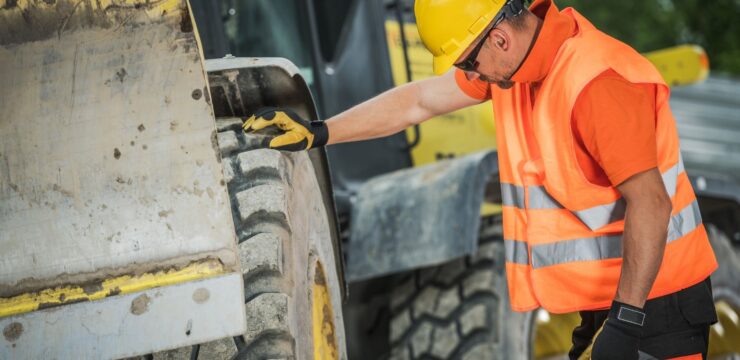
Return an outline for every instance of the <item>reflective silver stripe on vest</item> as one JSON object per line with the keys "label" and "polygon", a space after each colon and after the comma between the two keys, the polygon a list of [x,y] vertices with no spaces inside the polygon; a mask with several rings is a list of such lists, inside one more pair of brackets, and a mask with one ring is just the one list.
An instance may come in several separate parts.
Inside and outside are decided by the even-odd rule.
{"label": "reflective silver stripe on vest", "polygon": [[523,187],[519,186],[509,183],[505,183],[501,182],[502,205],[516,207],[521,209],[525,209],[525,204],[524,199],[525,199]]}
{"label": "reflective silver stripe on vest", "polygon": [[[596,230],[614,222],[624,219],[626,208],[626,204],[625,199],[621,198],[609,204],[600,205],[587,209],[577,211],[573,211],[573,214],[592,230]],[[664,185],[669,196],[672,197],[676,194],[678,176],[683,170],[683,163],[680,156],[677,164],[672,167],[661,174]]]}
{"label": "reflective silver stripe on vest", "polygon": [[613,222],[624,219],[626,211],[626,204],[625,199],[621,198],[613,202],[608,204],[596,206],[588,209],[577,211],[573,211],[573,214],[592,230],[596,230]]}
{"label": "reflective silver stripe on vest", "polygon": [[691,204],[687,206],[677,214],[671,217],[668,230],[668,241],[669,243],[680,238],[694,230],[702,224],[702,220],[699,207],[697,200],[694,200]]}
{"label": "reflective silver stripe on vest", "polygon": [[564,207],[556,201],[553,197],[548,194],[544,186],[527,186],[528,194],[528,209],[557,209]]}
{"label": "reflective silver stripe on vest", "polygon": [[[502,204],[506,206],[511,206],[523,209],[527,208],[532,209],[560,209],[564,207],[557,202],[557,201],[548,194],[543,186],[528,186],[527,189],[530,195],[526,196],[524,187],[508,183],[501,183],[502,200]],[[528,200],[530,205],[526,206],[525,201],[525,196]]]}
{"label": "reflective silver stripe on vest", "polygon": [[507,262],[525,265],[529,265],[529,259],[527,243],[523,241],[504,239],[505,247],[505,261]]}
{"label": "reflective silver stripe on vest", "polygon": [[[618,235],[610,235],[579,239],[560,241],[552,243],[536,245],[532,246],[532,268],[537,268],[577,261],[591,261],[618,258],[622,257],[622,234]],[[696,200],[670,218],[667,241],[669,243],[682,237],[696,229],[702,223],[697,200]]]}
{"label": "reflective silver stripe on vest", "polygon": [[532,247],[532,267],[536,269],[548,266],[578,261],[586,261],[601,260],[621,257],[622,249],[622,234],[618,235],[601,236],[590,238],[577,239],[557,242],[553,243],[536,245]]}
{"label": "reflective silver stripe on vest", "polygon": [[[572,212],[577,218],[592,230],[596,230],[614,222],[624,219],[626,208],[626,204],[625,199],[621,198],[611,203],[592,207],[587,209]],[[546,190],[544,186],[528,186],[526,196],[528,203],[527,209],[539,210],[540,209],[563,209],[564,207],[555,200]],[[508,183],[501,183],[502,199],[503,205],[516,207],[521,209],[525,209],[525,192],[524,187]],[[679,155],[679,161],[672,167],[661,174],[665,188],[669,196],[672,197],[676,194],[677,188],[678,175],[684,171],[683,159]]]}
{"label": "reflective silver stripe on vest", "polygon": [[676,194],[678,177],[681,173],[685,171],[683,161],[680,154],[678,163],[666,171],[662,173],[662,178],[667,192],[670,197],[672,197]]}

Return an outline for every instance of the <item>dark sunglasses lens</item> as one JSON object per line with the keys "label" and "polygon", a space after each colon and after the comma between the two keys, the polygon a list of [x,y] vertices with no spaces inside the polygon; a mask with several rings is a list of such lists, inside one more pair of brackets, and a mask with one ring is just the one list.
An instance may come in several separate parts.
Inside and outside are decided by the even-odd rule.
{"label": "dark sunglasses lens", "polygon": [[475,71],[477,67],[478,63],[477,61],[469,58],[467,58],[462,62],[458,64],[454,65],[464,71],[469,71],[467,72]]}
{"label": "dark sunglasses lens", "polygon": [[477,56],[478,51],[474,51],[470,54],[461,62],[457,64],[455,64],[455,66],[464,71],[474,71],[477,66],[477,60],[475,59]]}
{"label": "dark sunglasses lens", "polygon": [[485,39],[481,39],[470,54],[460,63],[454,65],[464,71],[475,71],[478,65],[477,57],[481,49]]}

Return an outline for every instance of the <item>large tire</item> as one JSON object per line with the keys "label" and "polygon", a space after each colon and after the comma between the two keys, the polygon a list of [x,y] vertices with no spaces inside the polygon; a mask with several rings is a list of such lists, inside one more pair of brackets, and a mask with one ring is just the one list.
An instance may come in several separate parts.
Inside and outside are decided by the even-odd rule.
{"label": "large tire", "polygon": [[238,241],[238,251],[244,279],[247,332],[241,336],[233,339],[225,339],[155,355],[155,358],[187,358],[197,352],[196,359],[289,359],[306,360],[315,358],[312,308],[313,284],[325,284],[329,292],[331,321],[324,323],[323,334],[338,352],[326,359],[346,359],[346,355],[339,280],[337,274],[327,214],[313,167],[306,152],[288,153],[260,148],[264,140],[262,135],[247,135],[242,132],[240,119],[218,120],[218,146],[221,152]]}
{"label": "large tire", "polygon": [[530,342],[532,322],[532,313],[517,313],[512,311],[509,304],[504,266],[504,247],[499,219],[483,219],[489,223],[484,225],[478,251],[474,255],[452,261],[443,265],[416,271],[395,287],[391,299],[392,318],[390,331],[391,359],[530,359],[531,347]]}

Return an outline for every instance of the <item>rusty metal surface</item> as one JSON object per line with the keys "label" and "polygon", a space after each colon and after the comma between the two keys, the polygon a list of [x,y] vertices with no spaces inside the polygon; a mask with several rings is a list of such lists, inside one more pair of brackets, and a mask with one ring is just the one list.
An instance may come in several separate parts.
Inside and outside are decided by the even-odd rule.
{"label": "rusty metal surface", "polygon": [[[185,0],[147,1],[0,1],[0,82],[4,87],[0,100],[0,291],[2,297],[65,283],[79,283],[110,276],[148,271],[214,255],[231,268],[236,267],[234,228],[215,136],[215,125],[206,90],[206,81]],[[57,32],[33,24],[45,24],[56,16]]]}
{"label": "rusty metal surface", "polygon": [[125,26],[139,26],[157,22],[164,22],[172,19],[179,20],[183,28],[187,28],[190,23],[185,1],[179,0],[0,0],[0,44],[4,46],[48,39],[54,37],[61,39],[62,35],[67,35],[81,29],[92,28],[116,31],[120,30]]}

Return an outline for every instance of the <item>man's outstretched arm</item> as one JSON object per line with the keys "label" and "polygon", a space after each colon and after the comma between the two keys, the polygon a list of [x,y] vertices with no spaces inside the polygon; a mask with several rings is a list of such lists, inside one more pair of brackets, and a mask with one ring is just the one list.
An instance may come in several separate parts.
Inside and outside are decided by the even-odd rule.
{"label": "man's outstretched arm", "polygon": [[250,132],[273,126],[283,130],[282,134],[270,140],[268,147],[281,150],[298,151],[325,145],[376,138],[390,135],[435,116],[480,103],[481,101],[468,96],[457,86],[454,70],[444,75],[414,82],[400,86],[385,92],[350,109],[324,122],[305,120],[289,109],[264,108],[259,110],[243,124],[244,130]]}
{"label": "man's outstretched arm", "polygon": [[409,83],[389,90],[327,120],[329,131],[328,143],[332,144],[376,138],[390,135],[438,115],[447,113],[482,102],[467,95],[455,83],[454,69],[444,75]]}

